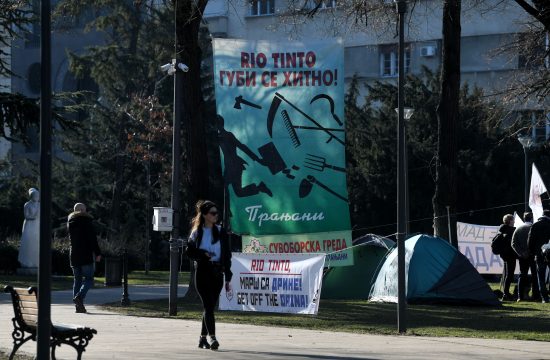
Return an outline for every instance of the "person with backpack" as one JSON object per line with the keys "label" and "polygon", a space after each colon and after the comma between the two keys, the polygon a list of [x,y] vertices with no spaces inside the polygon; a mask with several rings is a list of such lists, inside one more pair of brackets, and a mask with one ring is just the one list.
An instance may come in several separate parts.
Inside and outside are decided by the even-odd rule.
{"label": "person with backpack", "polygon": [[545,281],[546,276],[546,272],[548,265],[545,261],[542,255],[542,246],[548,242],[550,238],[550,210],[544,210],[543,216],[538,219],[532,226],[529,233],[527,241],[530,254],[534,256],[537,268],[537,274],[539,289],[542,301],[542,303],[549,303],[550,301]]}
{"label": "person with backpack", "polygon": [[[518,302],[525,300],[525,295],[529,292],[529,288],[532,288],[532,299],[540,301],[540,295],[538,283],[538,278],[536,274],[536,264],[533,255],[530,254],[527,242],[529,232],[533,223],[533,214],[530,212],[524,212],[524,224],[516,228],[513,234],[512,239],[511,246],[518,256],[520,272],[520,276],[518,282]],[[528,283],[529,277],[529,269],[532,275],[530,284]]]}
{"label": "person with backpack", "polygon": [[510,292],[510,287],[514,277],[517,256],[511,245],[513,234],[515,230],[514,223],[514,216],[511,214],[506,214],[503,218],[503,223],[500,227],[498,232],[502,234],[502,239],[503,245],[499,255],[504,262],[504,285],[502,301],[513,300],[513,296]]}

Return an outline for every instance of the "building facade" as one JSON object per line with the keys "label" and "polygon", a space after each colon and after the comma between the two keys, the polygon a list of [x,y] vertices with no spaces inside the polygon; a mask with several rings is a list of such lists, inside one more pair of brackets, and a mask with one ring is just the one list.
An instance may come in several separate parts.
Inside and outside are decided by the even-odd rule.
{"label": "building facade", "polygon": [[[345,50],[345,75],[347,82],[354,76],[365,82],[397,79],[397,35],[395,6],[392,0],[387,0],[387,8],[367,19],[351,13],[338,0],[269,0],[237,1],[210,0],[205,13],[206,20],[213,37],[220,37],[280,41],[300,40],[306,42],[311,39],[333,40],[337,37],[343,39]],[[461,79],[463,83],[483,88],[487,94],[499,94],[522,70],[521,55],[501,51],[524,31],[529,15],[513,1],[502,1],[492,0],[476,7],[473,0],[464,0],[462,4]],[[437,72],[441,64],[442,20],[442,0],[418,0],[413,6],[409,4],[405,27],[406,57],[406,69],[408,73],[419,74],[424,66]],[[289,6],[299,6],[303,15],[289,15]],[[307,11],[315,6],[319,1],[321,5],[312,18],[306,16]]]}

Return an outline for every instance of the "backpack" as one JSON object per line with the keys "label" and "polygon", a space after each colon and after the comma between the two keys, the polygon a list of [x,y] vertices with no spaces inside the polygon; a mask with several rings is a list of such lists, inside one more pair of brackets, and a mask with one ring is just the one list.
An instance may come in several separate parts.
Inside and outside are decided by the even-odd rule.
{"label": "backpack", "polygon": [[506,247],[506,242],[503,233],[499,232],[494,236],[494,237],[491,242],[491,249],[493,254],[498,255],[502,254]]}

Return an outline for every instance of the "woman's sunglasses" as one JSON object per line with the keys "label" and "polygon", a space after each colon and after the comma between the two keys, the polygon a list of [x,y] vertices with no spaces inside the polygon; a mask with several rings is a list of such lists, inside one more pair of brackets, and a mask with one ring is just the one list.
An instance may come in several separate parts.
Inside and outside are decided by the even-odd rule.
{"label": "woman's sunglasses", "polygon": [[218,212],[216,211],[212,211],[208,212],[208,214],[213,215],[213,216],[218,215]]}

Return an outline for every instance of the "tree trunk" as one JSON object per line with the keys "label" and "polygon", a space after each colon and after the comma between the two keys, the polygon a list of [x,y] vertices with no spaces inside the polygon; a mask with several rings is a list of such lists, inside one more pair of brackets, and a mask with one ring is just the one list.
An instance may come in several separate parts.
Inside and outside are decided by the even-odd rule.
{"label": "tree trunk", "polygon": [[[189,67],[189,71],[183,74],[183,119],[177,119],[183,122],[187,135],[185,147],[187,155],[187,172],[186,177],[188,189],[187,204],[187,214],[192,214],[194,210],[194,205],[198,199],[207,199],[209,195],[209,171],[206,129],[202,115],[203,98],[200,75],[201,67],[201,50],[199,44],[199,30],[207,0],[200,0],[195,3],[190,1],[175,1],[176,21],[176,46],[178,58]],[[196,299],[197,295],[194,283],[194,268],[191,261],[190,270],[191,274],[189,287],[186,297]],[[184,223],[180,216],[180,224]]]}
{"label": "tree trunk", "polygon": [[[460,19],[461,11],[461,0],[445,0],[443,7],[443,26],[442,59],[440,100],[437,110],[438,118],[438,137],[435,193],[433,197],[434,221],[434,235],[451,240],[453,246],[457,247],[456,228],[456,206],[457,184],[458,150],[458,135],[460,76],[460,51],[461,29]],[[449,207],[450,217],[450,227],[447,216],[447,207]],[[451,231],[449,235],[449,226]]]}
{"label": "tree trunk", "polygon": [[122,198],[122,194],[124,190],[125,182],[124,174],[125,162],[125,150],[127,138],[125,131],[125,119],[123,115],[119,117],[118,135],[117,138],[118,142],[116,151],[117,153],[115,163],[115,180],[113,188],[110,216],[111,216],[110,237],[110,242],[120,242],[120,211]]}
{"label": "tree trunk", "polygon": [[188,213],[193,213],[194,205],[198,199],[207,199],[209,195],[209,166],[208,162],[206,129],[202,115],[203,98],[200,75],[201,67],[201,50],[199,44],[199,30],[203,12],[208,0],[200,0],[196,3],[189,1],[177,1],[176,15],[177,27],[176,37],[179,58],[189,67],[189,71],[184,74],[183,96],[184,106],[182,119],[187,131],[186,148],[188,163],[187,179],[189,187],[188,206]]}

